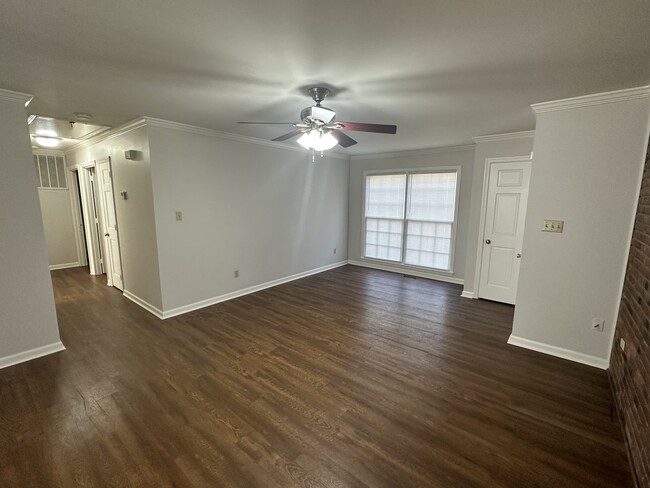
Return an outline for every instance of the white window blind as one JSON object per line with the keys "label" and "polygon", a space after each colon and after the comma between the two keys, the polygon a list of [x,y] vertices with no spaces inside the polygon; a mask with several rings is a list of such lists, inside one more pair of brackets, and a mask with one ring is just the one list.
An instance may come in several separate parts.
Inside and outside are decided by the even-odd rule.
{"label": "white window blind", "polygon": [[408,173],[384,175],[366,175],[365,210],[365,257],[392,261],[414,266],[450,271],[456,210],[457,179],[458,175],[456,170],[421,173]]}
{"label": "white window blind", "polygon": [[438,173],[416,174],[409,175],[409,192],[407,216],[407,229],[405,263],[413,265],[444,270],[449,270],[451,265],[451,254],[452,226],[454,222],[456,195],[456,188],[457,176],[456,172],[442,172]]}
{"label": "white window blind", "polygon": [[365,249],[365,256],[368,257],[393,261],[402,261],[404,205],[404,200],[406,192],[406,174],[399,175],[374,175],[366,177],[366,195],[365,226],[366,230]]}

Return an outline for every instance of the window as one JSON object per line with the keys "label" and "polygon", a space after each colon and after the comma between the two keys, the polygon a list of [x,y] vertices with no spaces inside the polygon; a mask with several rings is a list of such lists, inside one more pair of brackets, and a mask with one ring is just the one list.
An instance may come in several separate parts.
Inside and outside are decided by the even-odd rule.
{"label": "window", "polygon": [[33,155],[39,188],[67,189],[64,158],[60,156],[41,155]]}
{"label": "window", "polygon": [[364,257],[389,261],[409,265],[446,271],[451,271],[457,195],[458,169],[449,170],[365,175],[365,234]]}

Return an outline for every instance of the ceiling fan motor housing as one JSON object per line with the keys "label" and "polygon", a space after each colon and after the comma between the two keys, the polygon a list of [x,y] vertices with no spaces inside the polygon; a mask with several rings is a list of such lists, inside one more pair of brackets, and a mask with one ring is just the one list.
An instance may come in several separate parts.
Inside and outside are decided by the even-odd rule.
{"label": "ceiling fan motor housing", "polygon": [[312,106],[306,108],[302,110],[300,116],[302,121],[308,123],[312,120],[317,120],[322,122],[325,124],[329,124],[335,118],[336,112],[328,108],[320,106]]}

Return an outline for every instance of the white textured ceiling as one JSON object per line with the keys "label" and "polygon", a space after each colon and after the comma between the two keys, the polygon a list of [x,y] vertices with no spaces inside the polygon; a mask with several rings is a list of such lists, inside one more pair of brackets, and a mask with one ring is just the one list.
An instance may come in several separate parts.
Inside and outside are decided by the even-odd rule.
{"label": "white textured ceiling", "polygon": [[240,126],[238,120],[298,121],[299,111],[312,102],[299,88],[325,82],[338,92],[324,104],[336,110],[339,120],[398,124],[398,135],[350,133],[360,144],[340,152],[355,154],[414,149],[470,143],[471,136],[534,129],[531,103],[644,85],[650,81],[650,1],[646,0],[398,0],[183,0],[82,0],[1,0],[0,5],[0,87],[36,94],[30,112],[69,120],[74,112],[92,112],[94,123],[114,126],[141,115],[269,139],[289,130],[282,127]]}

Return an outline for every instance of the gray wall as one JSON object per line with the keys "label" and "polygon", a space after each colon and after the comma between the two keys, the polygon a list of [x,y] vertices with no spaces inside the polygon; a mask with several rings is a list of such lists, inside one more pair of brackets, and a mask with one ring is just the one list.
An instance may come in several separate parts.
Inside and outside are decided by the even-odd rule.
{"label": "gray wall", "polygon": [[[163,308],[166,312],[251,287],[346,260],[347,230],[348,161],[327,156],[312,163],[308,152],[256,144],[213,136],[209,131],[176,129],[172,123],[157,127],[154,121],[148,128],[150,138],[157,238],[160,256]],[[175,211],[183,212],[183,221],[176,221]],[[239,270],[241,276],[234,278],[234,270]]]}
{"label": "gray wall", "polygon": [[[522,262],[512,335],[523,345],[602,367],[607,367],[618,309],[634,219],[648,135],[649,102],[647,98],[573,107],[538,114],[523,249],[525,258]],[[565,220],[564,234],[541,233],[543,219]],[[591,326],[593,317],[605,319],[605,332],[594,331]]]}
{"label": "gray wall", "polygon": [[515,135],[510,139],[495,140],[476,143],[474,159],[474,174],[471,193],[472,194],[468,228],[465,268],[464,293],[476,297],[478,290],[478,277],[476,271],[479,234],[481,219],[481,209],[483,198],[483,189],[486,167],[486,160],[490,158],[498,158],[528,156],[533,149],[533,134],[523,137]]}
{"label": "gray wall", "polygon": [[0,367],[10,365],[14,360],[21,361],[34,357],[61,348],[51,280],[49,271],[42,223],[37,192],[37,184],[27,125],[27,116],[23,100],[18,97],[12,102],[13,95],[0,90],[0,165],[3,171],[3,181],[0,193],[0,266],[3,278],[0,283]]}
{"label": "gray wall", "polygon": [[[154,209],[147,128],[140,124],[136,124],[136,128],[129,130],[90,146],[66,153],[68,167],[110,157],[112,164],[112,171],[115,199],[125,292],[158,311],[162,310],[162,301],[154,213]],[[139,158],[135,160],[125,160],[124,152],[131,149],[139,151]],[[127,191],[128,199],[124,200],[118,197],[121,191]]]}
{"label": "gray wall", "polygon": [[70,197],[70,191],[66,189],[39,189],[38,192],[48,255],[48,261],[51,268],[80,265],[72,214],[72,207]]}

